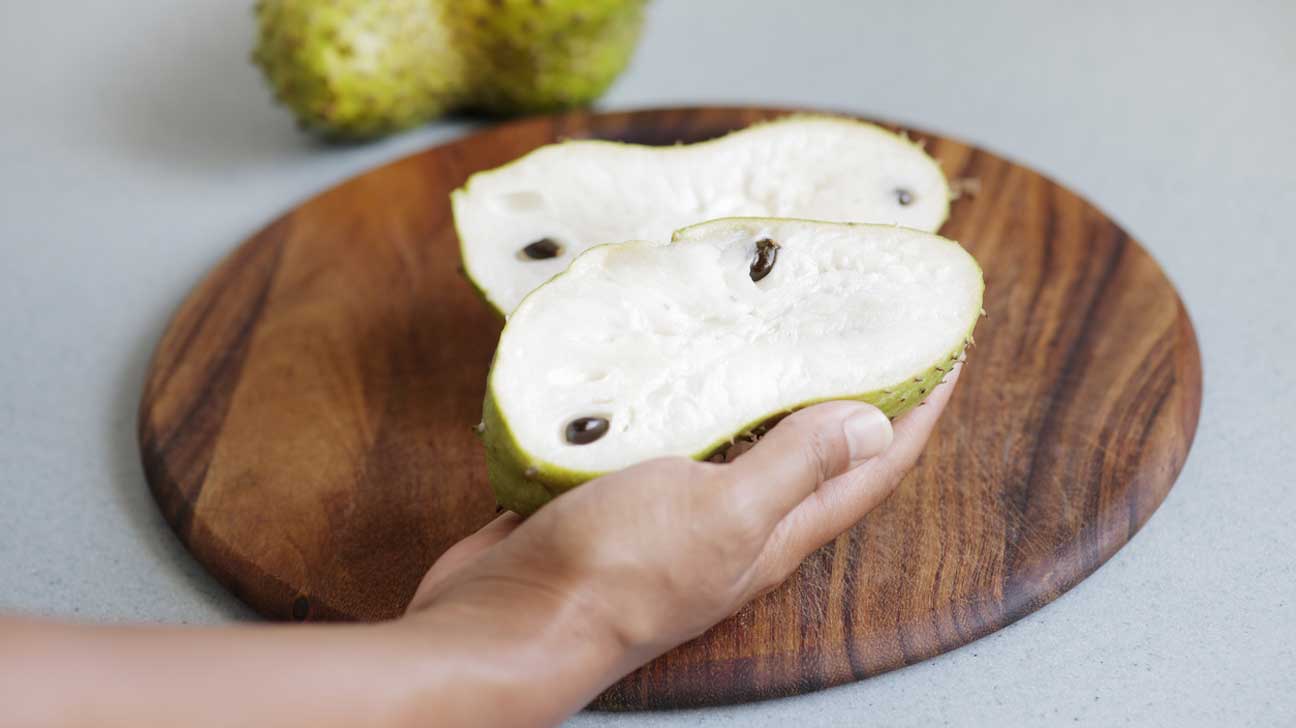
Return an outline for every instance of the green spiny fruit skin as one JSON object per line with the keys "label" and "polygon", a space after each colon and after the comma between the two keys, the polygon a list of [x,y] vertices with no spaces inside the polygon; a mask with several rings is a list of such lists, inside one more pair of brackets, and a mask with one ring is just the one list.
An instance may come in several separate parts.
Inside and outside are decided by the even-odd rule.
{"label": "green spiny fruit skin", "polygon": [[456,4],[451,22],[456,25],[458,37],[475,39],[462,45],[471,79],[468,106],[474,110],[503,115],[545,112],[586,105],[600,96],[631,61],[643,23],[646,0],[462,0]]}
{"label": "green spiny fruit skin", "polygon": [[628,63],[639,35],[646,0],[277,0],[260,0],[256,6],[260,38],[253,55],[280,101],[296,114],[300,126],[332,139],[367,139],[427,122],[455,110],[468,108],[499,114],[529,113],[585,105],[601,94]]}
{"label": "green spiny fruit skin", "polygon": [[[534,512],[550,500],[583,483],[598,477],[604,473],[575,471],[539,463],[531,464],[526,453],[522,451],[494,401],[492,390],[489,385],[484,403],[482,437],[486,452],[489,479],[499,505],[525,516]],[[852,399],[873,404],[889,417],[896,418],[923,402],[958,362],[963,360],[972,335],[970,328],[966,340],[934,366],[904,382],[853,397],[841,397],[832,399]],[[696,460],[705,460],[729,447],[733,440],[725,440],[707,446],[691,457]],[[760,428],[770,421],[781,418],[786,412],[759,422],[754,422],[735,432],[735,438]],[[816,404],[819,399],[790,407],[789,412]]]}
{"label": "green spiny fruit skin", "polygon": [[462,100],[465,79],[462,64],[452,48],[444,21],[442,3],[425,0],[389,0],[380,3],[367,0],[261,0],[256,7],[260,40],[253,54],[280,101],[293,110],[301,126],[330,138],[360,139],[378,136],[415,125],[444,114]]}

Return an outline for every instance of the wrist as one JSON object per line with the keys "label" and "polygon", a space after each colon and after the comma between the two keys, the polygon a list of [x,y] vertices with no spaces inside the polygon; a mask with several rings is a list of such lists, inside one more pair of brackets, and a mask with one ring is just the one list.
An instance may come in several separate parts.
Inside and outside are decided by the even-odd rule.
{"label": "wrist", "polygon": [[411,677],[411,716],[437,715],[443,724],[553,724],[585,705],[602,690],[642,661],[598,612],[578,596],[538,584],[476,576],[449,587],[425,609],[385,626],[395,638],[414,648],[414,668]]}

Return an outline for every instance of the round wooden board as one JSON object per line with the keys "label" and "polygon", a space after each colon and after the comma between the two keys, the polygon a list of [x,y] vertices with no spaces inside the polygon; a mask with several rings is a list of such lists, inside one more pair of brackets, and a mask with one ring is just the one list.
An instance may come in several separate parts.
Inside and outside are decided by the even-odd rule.
{"label": "round wooden board", "polygon": [[[653,144],[698,141],[788,112],[774,109],[698,108],[603,114],[577,113],[498,126],[369,172],[302,204],[247,241],[208,276],[179,309],[154,356],[140,410],[139,440],[148,480],[166,517],[197,558],[234,592],[271,619],[381,619],[399,614],[427,566],[447,547],[494,517],[481,448],[469,427],[479,420],[485,378],[500,324],[461,275],[448,194],[468,176],[561,138],[601,138]],[[921,462],[891,498],[853,530],[813,555],[790,581],[707,633],[623,679],[595,703],[604,708],[653,708],[733,702],[809,691],[887,671],[966,644],[1043,606],[1083,579],[1130,539],[1166,495],[1188,451],[1200,409],[1200,360],[1192,326],[1174,289],[1148,254],[1117,225],[1077,195],[1025,167],[950,139],[915,132],[952,179],[975,178],[980,192],[956,202],[942,234],[963,242],[985,268],[987,312],[956,394]]]}

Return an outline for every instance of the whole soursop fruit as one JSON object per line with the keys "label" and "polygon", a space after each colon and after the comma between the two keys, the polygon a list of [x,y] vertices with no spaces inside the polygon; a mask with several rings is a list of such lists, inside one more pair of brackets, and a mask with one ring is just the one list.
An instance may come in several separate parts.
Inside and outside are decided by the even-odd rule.
{"label": "whole soursop fruit", "polygon": [[642,25],[644,0],[260,0],[256,6],[260,37],[253,55],[280,101],[295,113],[301,126],[331,138],[356,139],[375,137],[428,121],[464,108],[511,115],[588,104],[605,90],[630,60]]}

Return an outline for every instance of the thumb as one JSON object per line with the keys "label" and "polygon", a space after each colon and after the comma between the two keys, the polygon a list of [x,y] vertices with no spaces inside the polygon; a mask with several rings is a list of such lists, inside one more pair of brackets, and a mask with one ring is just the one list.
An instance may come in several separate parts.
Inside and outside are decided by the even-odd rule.
{"label": "thumb", "polygon": [[505,512],[474,533],[466,537],[452,546],[439,557],[426,573],[406,611],[417,611],[425,606],[439,585],[451,575],[480,556],[483,552],[508,536],[523,520],[517,513]]}
{"label": "thumb", "polygon": [[755,510],[769,523],[777,522],[822,483],[883,452],[890,444],[892,437],[891,423],[879,409],[866,403],[846,401],[819,404],[799,411],[785,418],[749,451],[727,466],[728,487],[742,491],[736,500],[744,507]]}

